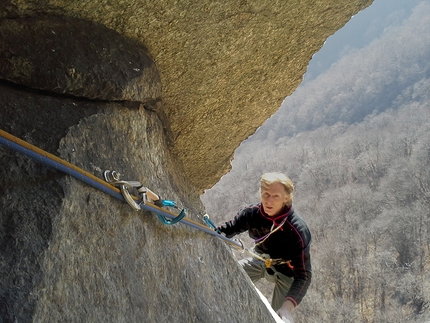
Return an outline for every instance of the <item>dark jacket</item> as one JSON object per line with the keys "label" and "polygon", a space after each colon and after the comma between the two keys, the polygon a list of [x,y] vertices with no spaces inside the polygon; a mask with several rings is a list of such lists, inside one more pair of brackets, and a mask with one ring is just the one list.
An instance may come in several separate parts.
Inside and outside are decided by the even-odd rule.
{"label": "dark jacket", "polygon": [[311,265],[310,252],[311,234],[304,220],[291,208],[286,207],[282,210],[281,215],[274,217],[266,216],[260,203],[256,205],[252,205],[239,211],[233,220],[232,220],[217,228],[229,238],[235,235],[248,231],[249,236],[256,241],[269,233],[273,225],[274,230],[286,217],[287,219],[280,229],[272,234],[262,243],[255,246],[255,251],[262,254],[267,254],[273,259],[291,260],[292,270],[287,264],[274,266],[276,270],[294,279],[286,298],[291,300],[295,305],[299,304],[306,293],[311,281]]}

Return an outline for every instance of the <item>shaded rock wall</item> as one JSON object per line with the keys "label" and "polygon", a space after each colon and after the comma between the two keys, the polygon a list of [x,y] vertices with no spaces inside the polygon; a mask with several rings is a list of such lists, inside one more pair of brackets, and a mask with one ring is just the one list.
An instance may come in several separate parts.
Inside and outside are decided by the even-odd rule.
{"label": "shaded rock wall", "polygon": [[114,31],[89,21],[61,16],[43,16],[30,18],[4,19],[1,24],[2,38],[0,55],[3,63],[0,67],[0,72],[4,79],[19,84],[35,89],[50,91],[61,94],[65,93],[73,96],[96,100],[118,101],[122,100],[143,102],[161,97],[161,92],[159,76],[154,63],[146,54],[146,49],[139,43],[126,38]]}
{"label": "shaded rock wall", "polygon": [[307,1],[298,0],[286,1],[245,1],[241,0],[223,1],[178,1],[162,0],[154,1],[60,0],[27,0],[23,1],[3,0],[0,6],[0,17],[37,16],[52,14],[77,17],[100,23],[145,45],[148,49],[158,68],[163,86],[163,104],[172,133],[172,146],[174,152],[182,163],[187,177],[201,190],[212,186],[229,168],[234,149],[271,115],[276,111],[285,97],[292,93],[299,84],[311,57],[323,44],[325,39],[341,27],[357,12],[370,4],[372,0],[329,0]]}
{"label": "shaded rock wall", "polygon": [[[176,200],[196,222],[203,211],[198,192],[210,186],[226,171],[233,150],[266,119],[298,84],[310,57],[322,44],[325,38],[371,1],[318,1],[311,7],[301,2],[271,4],[242,2],[194,2],[72,1],[15,1],[3,0],[0,7],[0,128],[74,164],[100,177],[106,168],[120,171],[125,179],[138,180],[167,198]],[[172,227],[163,226],[152,213],[133,211],[126,205],[70,177],[45,167],[0,145],[0,317],[3,322],[102,322],[268,322],[268,312],[223,242],[180,224]]]}
{"label": "shaded rock wall", "polygon": [[[242,318],[252,320],[267,315],[265,307],[257,304],[254,292],[244,279],[238,279],[241,275],[236,263],[222,242],[184,226],[166,227],[151,213],[132,211],[128,206],[74,179],[56,172],[3,147],[0,151],[2,163],[0,209],[1,207],[0,244],[1,261],[0,310],[2,322],[154,322],[241,322]],[[4,86],[1,90],[2,118],[1,128],[12,132],[32,143],[62,157],[100,177],[103,169],[117,169],[130,178],[152,183],[163,195],[176,200],[192,215],[199,212],[198,196],[175,174],[169,173],[173,168],[170,163],[161,123],[154,113],[141,107],[132,108],[113,103],[97,103],[68,99],[59,99],[39,94],[27,93]],[[233,314],[237,311],[246,311],[246,315]],[[224,295],[231,287],[234,292]]]}

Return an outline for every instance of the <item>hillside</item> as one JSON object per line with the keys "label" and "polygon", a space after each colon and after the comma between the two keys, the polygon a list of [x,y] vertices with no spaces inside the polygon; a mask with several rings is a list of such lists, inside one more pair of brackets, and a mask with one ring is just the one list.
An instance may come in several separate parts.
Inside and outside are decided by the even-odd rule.
{"label": "hillside", "polygon": [[314,280],[308,294],[296,312],[300,322],[376,322],[380,323],[425,322],[429,320],[430,282],[430,170],[430,41],[427,36],[430,29],[430,4],[422,2],[401,26],[385,31],[381,38],[343,58],[322,75],[301,87],[285,101],[279,112],[264,124],[255,135],[241,145],[236,152],[231,172],[223,177],[220,182],[202,196],[206,209],[219,222],[229,219],[244,205],[258,200],[258,180],[262,172],[273,170],[287,172],[296,184],[295,207],[308,223],[313,233],[312,253]]}

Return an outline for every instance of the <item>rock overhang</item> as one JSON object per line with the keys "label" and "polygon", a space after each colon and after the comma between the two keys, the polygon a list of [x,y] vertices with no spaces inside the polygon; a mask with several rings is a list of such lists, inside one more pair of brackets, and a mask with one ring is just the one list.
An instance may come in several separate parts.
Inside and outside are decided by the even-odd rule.
{"label": "rock overhang", "polygon": [[[155,2],[143,2],[131,0],[116,2],[77,0],[25,1],[17,3],[7,0],[0,5],[0,18],[34,17],[52,15],[78,18],[101,24],[135,42],[139,52],[145,48],[155,64],[146,75],[157,79],[159,73],[159,82],[151,89],[139,90],[139,84],[145,86],[148,82],[137,77],[132,85],[127,87],[125,98],[138,101],[143,97],[135,93],[151,92],[152,101],[161,102],[157,105],[168,133],[172,150],[181,164],[187,177],[197,190],[202,191],[216,183],[229,169],[234,150],[277,110],[285,97],[291,94],[300,83],[309,61],[328,37],[341,27],[356,13],[371,4],[372,0],[323,0],[314,2],[292,1],[279,2],[265,1],[212,1],[206,0],[190,2],[160,0]],[[79,94],[94,99],[93,95],[81,89]],[[69,78],[79,78],[71,66]],[[112,37],[110,45],[115,46],[115,41]],[[137,73],[140,66],[130,71]],[[105,87],[110,88],[107,81]]]}

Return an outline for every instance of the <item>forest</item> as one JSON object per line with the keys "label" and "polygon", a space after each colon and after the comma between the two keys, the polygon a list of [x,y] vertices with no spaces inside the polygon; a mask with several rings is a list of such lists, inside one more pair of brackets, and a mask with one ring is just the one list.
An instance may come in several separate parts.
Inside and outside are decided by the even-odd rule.
{"label": "forest", "polygon": [[[360,322],[377,323],[430,322],[430,37],[430,3],[422,2],[401,26],[387,30],[381,38],[362,49],[351,52],[314,80],[304,85],[286,99],[278,112],[236,150],[231,171],[201,197],[207,211],[215,222],[221,223],[232,218],[241,207],[259,201],[259,178],[265,171],[280,171],[288,174],[295,184],[294,207],[309,225],[313,238],[311,251],[313,271],[313,280],[307,295],[294,314],[297,323],[333,322],[352,323]],[[270,300],[272,285],[260,282],[257,286]],[[245,234],[240,236],[247,245],[251,243]]]}

